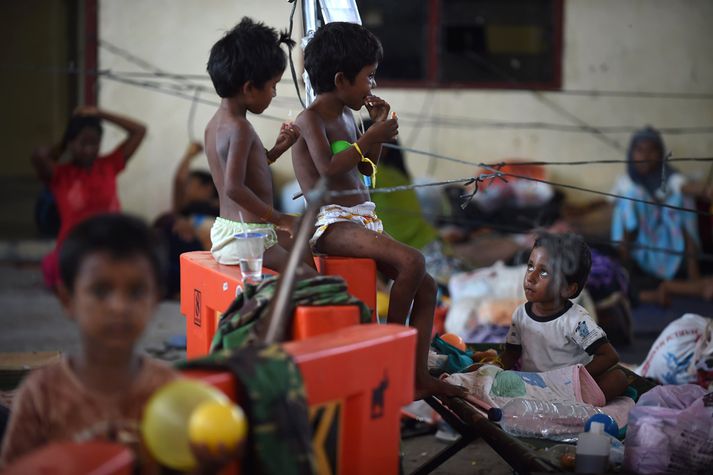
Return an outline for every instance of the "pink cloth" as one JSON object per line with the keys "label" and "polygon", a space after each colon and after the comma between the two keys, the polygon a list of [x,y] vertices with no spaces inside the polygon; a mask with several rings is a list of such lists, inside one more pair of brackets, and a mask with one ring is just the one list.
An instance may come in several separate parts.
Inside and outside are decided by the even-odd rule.
{"label": "pink cloth", "polygon": [[120,147],[108,155],[97,158],[90,167],[80,167],[73,163],[60,164],[54,170],[49,186],[55,198],[60,216],[61,225],[55,249],[42,260],[42,267],[45,283],[48,288],[55,288],[59,282],[58,253],[62,243],[72,228],[81,221],[98,214],[112,212],[120,212],[121,208],[117,193],[116,180],[117,175],[124,169],[126,161],[123,151]]}

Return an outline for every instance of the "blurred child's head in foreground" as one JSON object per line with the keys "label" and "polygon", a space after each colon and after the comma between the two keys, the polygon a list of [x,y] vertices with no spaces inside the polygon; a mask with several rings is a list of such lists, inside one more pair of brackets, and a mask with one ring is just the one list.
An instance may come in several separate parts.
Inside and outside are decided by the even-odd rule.
{"label": "blurred child's head in foreground", "polygon": [[60,299],[69,316],[77,322],[83,341],[101,345],[107,349],[130,351],[142,334],[157,305],[163,278],[163,267],[158,242],[153,233],[140,219],[121,214],[104,214],[87,219],[74,227],[62,244],[59,256],[59,266],[61,281],[59,288]]}

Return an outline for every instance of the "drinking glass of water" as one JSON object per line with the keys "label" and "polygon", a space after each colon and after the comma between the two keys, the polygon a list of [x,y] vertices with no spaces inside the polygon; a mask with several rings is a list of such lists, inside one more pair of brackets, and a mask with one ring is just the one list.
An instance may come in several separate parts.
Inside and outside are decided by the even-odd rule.
{"label": "drinking glass of water", "polygon": [[262,266],[264,247],[264,241],[267,234],[258,230],[234,234],[237,244],[236,248],[237,250],[240,267],[244,282],[256,284],[262,281]]}

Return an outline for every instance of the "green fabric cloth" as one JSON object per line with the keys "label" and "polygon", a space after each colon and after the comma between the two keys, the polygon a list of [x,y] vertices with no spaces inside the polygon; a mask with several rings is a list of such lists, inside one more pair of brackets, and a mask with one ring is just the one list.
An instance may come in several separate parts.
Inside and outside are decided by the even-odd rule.
{"label": "green fabric cloth", "polygon": [[526,389],[525,384],[521,376],[516,373],[518,372],[506,370],[498,373],[494,379],[491,390],[491,393],[496,396],[505,397],[520,397],[526,395]]}
{"label": "green fabric cloth", "polygon": [[[417,249],[421,249],[438,238],[438,234],[435,228],[423,218],[422,211],[416,192],[411,190],[386,193],[373,193],[371,199],[376,205],[376,212],[383,224],[385,231],[395,239]],[[396,168],[383,164],[379,164],[379,180],[376,188],[384,188],[411,184],[409,178]]]}
{"label": "green fabric cloth", "polygon": [[288,354],[278,344],[268,346],[256,345],[235,350],[223,350],[202,358],[181,363],[179,369],[225,369],[231,372],[241,384],[245,399],[241,401],[249,422],[248,450],[241,464],[241,473],[268,475],[306,475],[316,473],[316,466],[313,453],[305,389],[299,369]]}
{"label": "green fabric cloth", "polygon": [[[225,312],[219,323],[218,327],[211,344],[211,352],[223,349],[229,349],[238,348],[244,345],[248,339],[256,322],[263,316],[276,290],[277,284],[277,277],[271,276],[264,279],[258,286],[246,285],[244,292],[237,297]],[[348,293],[346,284],[340,276],[318,276],[298,281],[292,293],[292,306],[307,305],[316,306],[339,305],[357,305],[360,309],[360,323],[369,323],[371,319],[371,312],[365,304]]]}
{"label": "green fabric cloth", "polygon": [[349,142],[345,140],[336,140],[330,144],[330,148],[333,156],[347,149],[353,145]]}

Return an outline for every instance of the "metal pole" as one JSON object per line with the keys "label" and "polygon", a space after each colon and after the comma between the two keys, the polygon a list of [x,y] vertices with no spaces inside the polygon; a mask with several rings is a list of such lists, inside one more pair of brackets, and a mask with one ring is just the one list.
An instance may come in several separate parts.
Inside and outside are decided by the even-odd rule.
{"label": "metal pole", "polygon": [[[318,28],[317,0],[302,0],[302,10],[303,18],[304,36],[300,44],[303,50],[306,46]],[[307,71],[304,70],[303,75],[303,79],[305,86],[305,104],[308,106],[314,101],[315,95],[311,85]]]}
{"label": "metal pole", "polygon": [[290,322],[291,310],[291,295],[297,278],[296,274],[304,253],[309,245],[309,237],[312,235],[317,214],[325,198],[327,192],[326,179],[321,177],[315,187],[306,196],[308,205],[303,216],[290,253],[286,267],[280,276],[275,294],[267,310],[267,317],[262,320],[263,324],[256,330],[258,339],[270,344],[284,341],[287,328]]}

